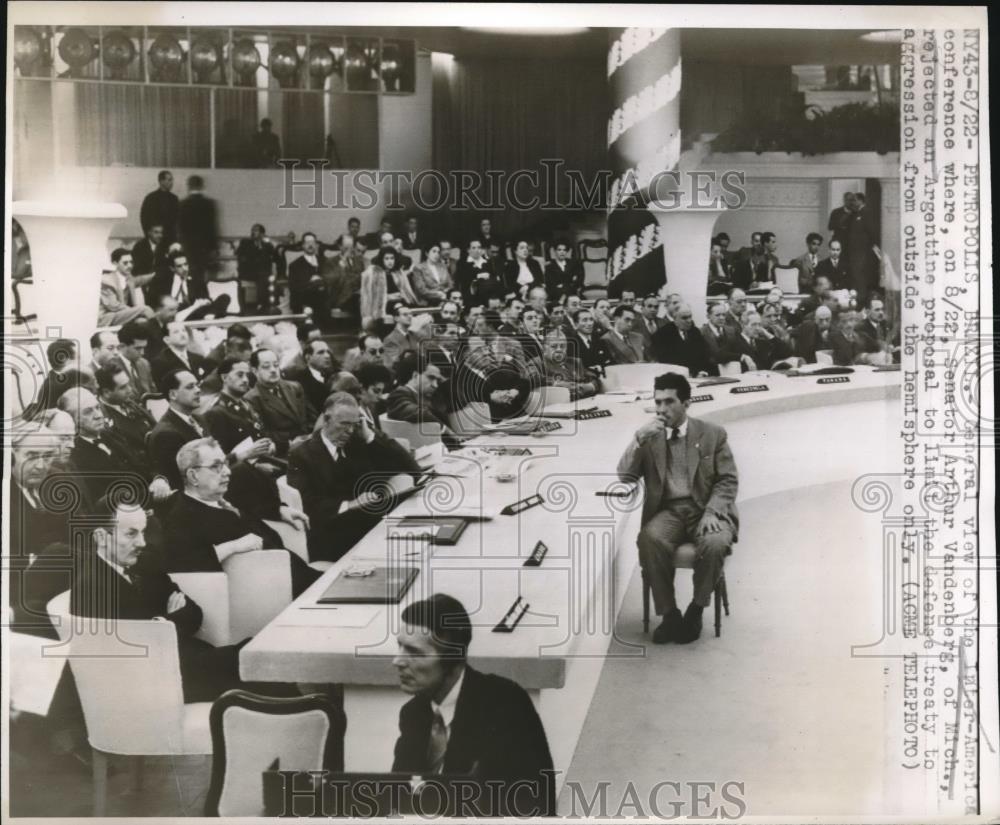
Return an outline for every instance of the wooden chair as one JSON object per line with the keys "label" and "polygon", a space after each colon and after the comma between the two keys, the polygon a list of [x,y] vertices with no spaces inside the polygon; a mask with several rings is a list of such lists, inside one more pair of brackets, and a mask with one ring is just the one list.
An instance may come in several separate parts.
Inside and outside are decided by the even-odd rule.
{"label": "wooden chair", "polygon": [[[728,595],[724,570],[716,583],[713,595],[715,638],[719,638],[721,634],[722,610],[725,609],[725,616],[729,615]],[[674,566],[678,569],[693,569],[696,552],[695,544],[690,543],[684,543],[677,548],[674,555]],[[651,588],[647,580],[645,570],[642,570],[643,626],[643,632],[648,634],[650,621],[650,606]]]}
{"label": "wooden chair", "polygon": [[210,722],[213,753],[213,766],[204,815],[215,817],[264,816],[263,773],[269,770],[294,771],[343,771],[343,744],[346,722],[344,711],[335,708],[326,697],[318,694],[289,698],[276,698],[260,696],[241,690],[231,690],[219,697],[211,707]]}

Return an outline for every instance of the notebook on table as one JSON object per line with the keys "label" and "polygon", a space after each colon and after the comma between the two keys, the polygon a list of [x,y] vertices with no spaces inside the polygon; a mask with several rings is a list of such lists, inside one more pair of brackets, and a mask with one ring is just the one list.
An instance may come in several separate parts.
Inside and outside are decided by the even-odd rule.
{"label": "notebook on table", "polygon": [[318,600],[317,604],[398,604],[408,590],[418,573],[417,567],[402,567],[388,568],[373,565],[369,567],[356,566],[342,571]]}
{"label": "notebook on table", "polygon": [[432,544],[449,546],[455,545],[468,525],[468,519],[461,517],[443,517],[405,516],[388,524],[388,535],[390,539],[395,538],[405,539],[426,537]]}

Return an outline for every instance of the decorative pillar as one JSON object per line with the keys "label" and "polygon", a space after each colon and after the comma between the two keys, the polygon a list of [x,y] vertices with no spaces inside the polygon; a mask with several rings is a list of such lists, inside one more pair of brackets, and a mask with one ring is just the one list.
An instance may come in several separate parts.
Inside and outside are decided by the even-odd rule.
{"label": "decorative pillar", "polygon": [[[663,258],[656,253],[662,242],[658,223],[644,208],[650,199],[648,189],[653,177],[662,172],[676,170],[681,153],[680,120],[681,58],[679,29],[610,29],[608,68],[611,101],[608,128],[609,161],[616,176],[609,190],[608,217],[609,258],[608,263],[609,295],[619,296],[623,288],[634,290],[640,295],[657,291],[665,282]],[[697,259],[704,259],[707,273],[707,251]]]}
{"label": "decorative pillar", "polygon": [[33,305],[22,308],[25,314],[36,313],[38,334],[43,337],[57,336],[76,340],[81,361],[85,361],[89,337],[97,326],[102,271],[108,261],[107,241],[113,224],[126,218],[127,210],[121,204],[29,201],[14,201],[13,214],[23,228],[29,242],[34,286],[32,293]]}
{"label": "decorative pillar", "polygon": [[652,202],[646,207],[658,223],[663,252],[663,259],[669,291],[673,293],[679,293],[692,310],[695,323],[699,327],[706,322],[706,300],[708,281],[708,255],[716,221],[724,208],[674,205]]}

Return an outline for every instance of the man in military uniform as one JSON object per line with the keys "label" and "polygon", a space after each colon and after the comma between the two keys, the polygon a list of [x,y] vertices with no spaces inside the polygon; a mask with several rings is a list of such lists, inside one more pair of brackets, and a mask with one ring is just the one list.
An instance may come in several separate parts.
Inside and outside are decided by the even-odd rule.
{"label": "man in military uniform", "polygon": [[249,389],[250,366],[247,362],[231,357],[226,357],[217,369],[223,384],[217,402],[205,413],[205,423],[211,435],[216,439],[227,454],[249,439],[255,458],[267,460],[274,455],[274,443],[266,431],[264,422],[257,410],[243,399]]}

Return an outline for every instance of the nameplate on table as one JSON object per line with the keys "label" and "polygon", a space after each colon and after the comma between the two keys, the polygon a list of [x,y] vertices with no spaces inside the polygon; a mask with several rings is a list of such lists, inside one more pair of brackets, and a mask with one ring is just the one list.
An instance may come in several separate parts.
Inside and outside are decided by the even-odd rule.
{"label": "nameplate on table", "polygon": [[536,567],[541,566],[548,549],[544,542],[538,541],[528,558],[524,561],[523,566]]}
{"label": "nameplate on table", "polygon": [[693,403],[713,401],[714,400],[714,396],[710,394],[703,394],[699,395],[693,396],[689,399]]}
{"label": "nameplate on table", "polygon": [[535,494],[505,507],[499,512],[503,515],[516,515],[526,510],[539,505],[543,503],[543,499],[539,494]]}
{"label": "nameplate on table", "polygon": [[575,416],[576,420],[580,421],[608,417],[612,415],[611,410],[601,409],[594,409],[592,410],[580,411]]}
{"label": "nameplate on table", "polygon": [[729,391],[733,394],[739,394],[759,392],[769,391],[770,388],[766,385],[760,384],[755,385],[750,385],[735,387]]}
{"label": "nameplate on table", "polygon": [[844,376],[835,376],[825,377],[817,379],[817,384],[829,384],[850,383],[850,378],[846,375]]}
{"label": "nameplate on table", "polygon": [[512,633],[528,610],[529,606],[519,595],[503,617],[493,629],[493,632],[502,633]]}

